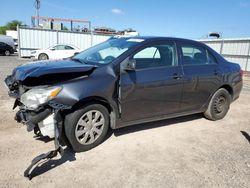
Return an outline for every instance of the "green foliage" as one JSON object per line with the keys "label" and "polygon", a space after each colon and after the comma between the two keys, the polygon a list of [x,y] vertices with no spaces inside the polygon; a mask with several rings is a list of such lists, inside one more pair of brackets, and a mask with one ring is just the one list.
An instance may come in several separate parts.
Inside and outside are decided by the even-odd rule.
{"label": "green foliage", "polygon": [[6,27],[4,26],[0,26],[0,34],[5,35],[6,33]]}
{"label": "green foliage", "polygon": [[9,22],[8,21],[6,25],[2,26],[0,26],[0,34],[4,34],[5,35],[6,34],[6,30],[16,30],[17,25],[21,25],[24,23],[22,21],[14,20],[13,20]]}
{"label": "green foliage", "polygon": [[22,25],[23,24],[22,21],[14,20],[13,20],[9,22],[5,25],[8,31],[9,30],[16,30],[17,25]]}
{"label": "green foliage", "polygon": [[67,30],[69,29],[65,26],[63,26],[63,30],[69,31]]}

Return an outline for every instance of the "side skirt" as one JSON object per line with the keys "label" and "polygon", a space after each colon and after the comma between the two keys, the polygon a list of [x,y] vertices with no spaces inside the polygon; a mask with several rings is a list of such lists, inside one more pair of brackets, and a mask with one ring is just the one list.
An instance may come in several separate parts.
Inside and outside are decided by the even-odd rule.
{"label": "side skirt", "polygon": [[116,125],[114,129],[116,129],[128,126],[139,124],[146,123],[150,122],[157,121],[161,120],[174,118],[184,116],[195,114],[202,113],[205,111],[203,110],[199,109],[201,110],[196,110],[185,112],[178,113],[165,115],[159,116],[143,119],[133,121],[125,122],[120,119],[119,119],[116,121]]}

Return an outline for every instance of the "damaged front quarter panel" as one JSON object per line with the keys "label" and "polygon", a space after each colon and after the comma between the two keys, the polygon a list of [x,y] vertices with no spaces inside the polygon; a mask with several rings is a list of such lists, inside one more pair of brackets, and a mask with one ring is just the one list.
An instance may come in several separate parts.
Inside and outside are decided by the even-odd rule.
{"label": "damaged front quarter panel", "polygon": [[[98,98],[110,104],[115,112],[118,112],[117,101],[117,96],[114,96],[114,92],[117,88],[117,77],[112,67],[107,65],[96,70],[97,66],[77,63],[71,60],[66,60],[62,61],[50,61],[27,64],[17,67],[12,74],[5,79],[6,84],[9,89],[9,95],[17,99],[16,100],[14,107],[19,106],[19,110],[16,114],[15,119],[19,122],[27,125],[27,131],[38,130],[43,134],[50,137],[54,136],[55,142],[55,150],[51,151],[46,154],[40,155],[33,159],[31,164],[25,171],[24,176],[31,179],[30,170],[40,161],[44,159],[49,159],[56,156],[58,152],[63,155],[63,151],[62,147],[65,143],[63,136],[63,121],[61,116],[63,111],[69,109],[82,102],[86,102],[85,100],[93,97]],[[34,90],[38,87],[62,87],[62,91],[54,98],[34,109],[30,109],[21,102],[21,96],[28,91]],[[50,127],[43,130],[41,128],[47,125],[50,125]],[[114,118],[117,117],[113,115],[113,119],[111,124],[115,125]],[[54,127],[54,134],[51,132],[51,125]]]}
{"label": "damaged front quarter panel", "polygon": [[[44,126],[54,126],[55,150],[38,156],[32,160],[31,164],[24,173],[25,176],[31,178],[30,171],[38,162],[44,159],[50,159],[56,156],[58,152],[61,154],[63,153],[62,145],[66,142],[72,140],[71,136],[65,132],[74,126],[63,122],[70,115],[77,112],[77,110],[91,104],[96,103],[100,106],[107,108],[104,111],[106,115],[110,114],[109,118],[106,119],[105,124],[106,127],[103,134],[107,133],[108,127],[115,128],[117,120],[120,119],[121,111],[119,104],[120,90],[120,67],[119,63],[125,59],[133,50],[138,48],[144,40],[129,40],[125,39],[115,39],[109,40],[94,47],[86,50],[71,58],[67,59],[52,61],[42,61],[22,65],[14,69],[12,74],[6,78],[5,82],[9,90],[10,96],[15,97],[16,101],[14,106],[19,106],[20,109],[16,116],[16,120],[28,125],[28,130],[35,129]],[[40,130],[44,135],[47,130],[47,135],[51,137],[53,134],[51,129]],[[96,146],[92,142],[86,149]],[[63,138],[63,131],[67,137]],[[98,137],[100,143],[103,138]],[[65,126],[73,126],[71,127],[63,127]],[[106,49],[109,54],[106,54]],[[72,142],[68,142],[70,143],[72,147]]]}

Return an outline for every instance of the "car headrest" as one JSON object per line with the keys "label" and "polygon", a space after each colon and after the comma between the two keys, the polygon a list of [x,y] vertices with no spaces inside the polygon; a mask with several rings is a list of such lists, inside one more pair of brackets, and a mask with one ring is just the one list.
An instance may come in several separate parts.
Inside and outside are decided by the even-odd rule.
{"label": "car headrest", "polygon": [[199,53],[195,53],[194,55],[194,59],[197,60],[206,60],[206,55],[203,53],[197,52]]}

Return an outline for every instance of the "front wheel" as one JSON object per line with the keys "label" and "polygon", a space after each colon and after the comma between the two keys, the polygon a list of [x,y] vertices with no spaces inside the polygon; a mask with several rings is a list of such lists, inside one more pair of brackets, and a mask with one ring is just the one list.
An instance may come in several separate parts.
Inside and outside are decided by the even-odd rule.
{"label": "front wheel", "polygon": [[6,55],[4,56],[10,56],[10,54],[11,54],[9,50],[6,50],[4,54]]}
{"label": "front wheel", "polygon": [[230,107],[231,99],[231,97],[229,93],[226,89],[222,88],[218,90],[214,93],[214,94],[210,101],[207,109],[204,113],[204,115],[207,119],[215,121],[218,120],[223,119],[226,115]]}
{"label": "front wheel", "polygon": [[67,115],[66,114],[64,126],[65,126],[65,133],[73,150],[77,152],[80,152],[89,150],[95,147],[104,141],[106,135],[109,127],[109,114],[107,109],[103,106],[99,104],[89,104]]}
{"label": "front wheel", "polygon": [[43,53],[38,56],[38,60],[48,60],[49,58],[47,54]]}

